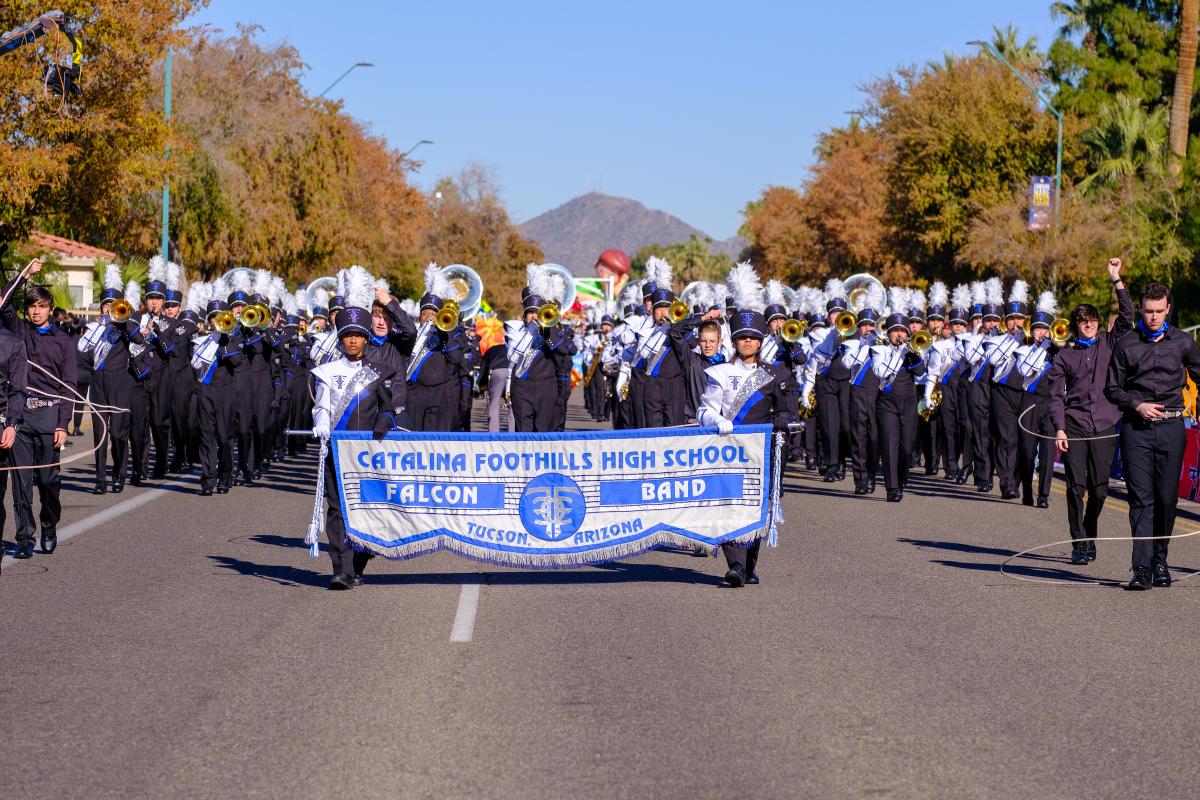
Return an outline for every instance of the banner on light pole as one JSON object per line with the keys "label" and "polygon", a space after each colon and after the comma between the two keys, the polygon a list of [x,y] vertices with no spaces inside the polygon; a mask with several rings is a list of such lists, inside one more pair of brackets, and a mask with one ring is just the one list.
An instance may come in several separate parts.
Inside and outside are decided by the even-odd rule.
{"label": "banner on light pole", "polygon": [[1034,176],[1030,181],[1029,200],[1028,227],[1031,231],[1040,231],[1048,229],[1053,224],[1055,198],[1053,177],[1045,176]]}

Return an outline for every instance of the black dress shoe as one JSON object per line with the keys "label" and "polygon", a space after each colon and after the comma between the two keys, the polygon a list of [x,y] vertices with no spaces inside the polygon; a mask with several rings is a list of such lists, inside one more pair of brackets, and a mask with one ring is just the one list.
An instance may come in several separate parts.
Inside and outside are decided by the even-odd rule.
{"label": "black dress shoe", "polygon": [[141,486],[143,482],[143,475],[139,472],[134,471],[132,474],[129,481],[130,485],[137,487]]}
{"label": "black dress shoe", "polygon": [[1010,490],[1002,492],[1002,499],[1007,500],[1015,499],[1021,496],[1019,492]]}
{"label": "black dress shoe", "polygon": [[926,467],[924,474],[927,476],[932,476],[937,474],[937,470],[936,467]]}
{"label": "black dress shoe", "polygon": [[91,492],[96,495],[104,494],[107,490],[104,484],[96,484]]}
{"label": "black dress shoe", "polygon": [[121,493],[125,486],[124,480],[114,480],[111,487],[111,493]]}
{"label": "black dress shoe", "polygon": [[990,481],[986,481],[976,486],[976,491],[980,493],[987,493],[992,491],[993,487],[993,483]]}
{"label": "black dress shoe", "polygon": [[1036,507],[1041,509],[1045,509],[1049,508],[1049,503],[1048,498],[1044,497],[1038,497],[1036,503]]}
{"label": "black dress shoe", "polygon": [[253,486],[255,485],[253,473],[250,471],[244,471],[242,477],[242,485],[247,486]]}
{"label": "black dress shoe", "polygon": [[864,483],[858,483],[855,487],[854,493],[857,495],[865,495],[869,493],[868,485]]}
{"label": "black dress shoe", "polygon": [[363,576],[360,574],[356,574],[351,577],[352,586],[357,587],[363,585]]}
{"label": "black dress shoe", "polygon": [[752,572],[745,580],[746,585],[758,585],[760,582],[760,580],[756,573]]}
{"label": "black dress shoe", "polygon": [[18,543],[16,550],[14,554],[14,558],[19,559],[28,559],[33,557],[34,545],[32,539],[24,542]]}
{"label": "black dress shoe", "polygon": [[900,502],[903,498],[903,494],[902,490],[896,489],[887,490],[886,499],[887,502]]}
{"label": "black dress shoe", "polygon": [[740,565],[736,565],[729,568],[725,574],[724,579],[731,587],[738,588],[742,587],[746,581],[744,570]]}
{"label": "black dress shoe", "polygon": [[958,474],[957,470],[947,470],[944,475],[942,479],[949,481],[958,481]]}
{"label": "black dress shoe", "polygon": [[1085,548],[1073,548],[1070,559],[1072,565],[1086,565],[1088,561]]}
{"label": "black dress shoe", "polygon": [[955,483],[958,485],[965,485],[969,478],[969,472],[967,468],[963,468],[957,475],[955,478]]}
{"label": "black dress shoe", "polygon": [[1153,564],[1152,571],[1152,586],[1166,588],[1171,586],[1172,581],[1167,564],[1159,563]]}
{"label": "black dress shoe", "polygon": [[332,590],[348,590],[354,587],[354,576],[343,574],[335,574],[330,581],[329,588]]}
{"label": "black dress shoe", "polygon": [[1151,589],[1151,572],[1149,568],[1145,567],[1134,567],[1133,574],[1129,582],[1126,586],[1127,590],[1139,591]]}
{"label": "black dress shoe", "polygon": [[816,468],[815,462],[812,458],[806,457],[805,460],[805,469],[812,470]]}
{"label": "black dress shoe", "polygon": [[57,545],[57,539],[56,530],[42,531],[40,539],[40,548],[43,553],[48,554],[53,553]]}
{"label": "black dress shoe", "polygon": [[[253,471],[252,475],[253,479],[257,481],[257,480],[261,479],[263,472],[263,468],[258,468]],[[269,461],[268,464],[269,467]]]}
{"label": "black dress shoe", "polygon": [[1086,547],[1086,554],[1089,562],[1096,560],[1097,556],[1096,544],[1094,540],[1088,540]]}
{"label": "black dress shoe", "polygon": [[218,482],[215,492],[219,494],[225,494],[230,491],[230,487],[228,482]]}
{"label": "black dress shoe", "polygon": [[212,496],[214,492],[213,487],[209,485],[205,485],[201,487],[199,494],[201,496]]}
{"label": "black dress shoe", "polygon": [[876,480],[872,480],[867,483],[868,494],[874,494],[876,490]]}
{"label": "black dress shoe", "polygon": [[836,467],[830,467],[825,471],[822,481],[828,483],[836,482],[838,480]]}
{"label": "black dress shoe", "polygon": [[844,464],[837,467],[837,480],[844,480],[846,476],[846,468]]}
{"label": "black dress shoe", "polygon": [[165,478],[167,474],[167,469],[165,466],[161,468],[156,467],[151,476],[155,480],[161,480]]}
{"label": "black dress shoe", "polygon": [[73,437],[77,437],[82,436],[84,435],[82,431],[78,429],[77,429],[72,432],[69,435]]}

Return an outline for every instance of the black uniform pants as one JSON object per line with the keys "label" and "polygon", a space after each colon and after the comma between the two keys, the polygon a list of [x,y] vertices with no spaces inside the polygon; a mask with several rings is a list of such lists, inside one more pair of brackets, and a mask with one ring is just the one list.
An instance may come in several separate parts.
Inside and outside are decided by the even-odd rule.
{"label": "black uniform pants", "polygon": [[330,454],[324,463],[325,475],[324,487],[327,504],[325,527],[329,554],[332,564],[332,570],[334,575],[361,575],[371,554],[366,551],[356,551],[350,544],[346,534],[340,504],[336,474]]}
{"label": "black uniform pants", "polygon": [[877,418],[885,484],[888,490],[903,489],[907,482],[912,453],[916,438],[919,418],[916,409],[916,396],[910,392],[879,392],[877,406]]}
{"label": "black uniform pants", "polygon": [[[1117,443],[1113,428],[1093,433],[1075,425],[1067,419],[1065,431],[1070,439],[1068,450],[1062,454],[1067,484],[1067,510],[1068,524],[1072,540],[1096,539],[1098,519],[1105,503],[1108,491],[1111,466]],[[1085,441],[1077,440],[1110,434],[1110,438]]]}
{"label": "black uniform pants", "polygon": [[865,383],[861,386],[850,385],[850,452],[855,485],[866,484],[875,480],[879,457],[879,435],[876,412],[877,399],[879,392],[878,385],[874,383]]}
{"label": "black uniform pants", "polygon": [[[1035,472],[1038,480],[1037,493],[1038,499],[1048,499],[1053,476],[1053,467],[1056,454],[1054,425],[1049,412],[1049,397],[1025,392],[1022,396],[1020,410],[1021,428],[1019,432],[1019,456],[1018,470],[1024,504],[1029,505],[1033,503],[1033,480]],[[1035,431],[1039,436],[1026,431]]]}
{"label": "black uniform pants", "polygon": [[[114,481],[124,482],[130,432],[130,412],[93,412],[92,419],[94,441],[97,447],[95,454],[95,478],[97,486],[104,486],[107,481],[105,468],[110,444],[112,453],[112,473]],[[90,388],[91,400],[98,404],[130,410],[134,380],[127,370],[96,371]]]}
{"label": "black uniform pants", "polygon": [[1121,426],[1120,445],[1128,496],[1131,533],[1134,538],[1132,563],[1134,567],[1148,567],[1154,564],[1167,565],[1168,539],[1151,540],[1147,537],[1172,536],[1176,513],[1178,487],[1186,441],[1183,418],[1174,418],[1155,423],[1128,420]]}
{"label": "black uniform pants", "polygon": [[940,439],[940,445],[946,472],[951,473],[957,472],[964,442],[960,420],[962,391],[957,378],[953,378],[948,382],[940,385],[942,392],[942,398],[937,415],[939,422],[937,429]]}
{"label": "black uniform pants", "polygon": [[191,414],[192,394],[196,384],[190,369],[172,372],[164,377],[169,389],[168,395],[170,422],[170,437],[174,447],[174,453],[171,462],[172,469],[182,469],[183,464],[190,460],[191,442],[196,432],[196,420]]}
{"label": "black uniform pants", "polygon": [[833,466],[841,466],[847,453],[848,435],[848,423],[850,419],[849,398],[849,381],[829,379],[825,376],[818,376],[815,387],[817,403],[816,416],[818,432],[818,446],[820,465],[823,470]]}
{"label": "black uniform pants", "polygon": [[164,370],[146,382],[149,395],[149,426],[155,454],[155,473],[165,473],[168,465],[168,459],[171,436],[171,399],[174,374]]}
{"label": "black uniform pants", "polygon": [[627,384],[628,392],[628,398],[626,404],[629,411],[630,423],[629,428],[645,428],[645,408],[644,404],[645,382],[645,375],[635,367]]}
{"label": "black uniform pants", "polygon": [[243,381],[239,384],[242,394],[238,400],[238,413],[242,420],[238,427],[238,466],[243,474],[260,469],[266,459],[271,440],[271,421],[273,390],[270,371],[264,369],[241,372],[237,375]]}
{"label": "black uniform pants", "polygon": [[150,394],[145,383],[135,379],[130,394],[130,443],[132,467],[134,474],[139,475],[144,474],[149,454],[148,444],[150,427]]}
{"label": "black uniform pants", "polygon": [[516,432],[552,432],[556,430],[559,420],[559,411],[558,382],[556,378],[534,381],[513,378],[511,382],[511,393],[510,400]]}
{"label": "black uniform pants", "polygon": [[758,539],[748,546],[728,543],[721,545],[722,551],[730,568],[741,566],[747,578],[755,572],[762,540]]}
{"label": "black uniform pants", "polygon": [[12,460],[17,466],[50,465],[34,470],[24,469],[16,471],[12,481],[14,513],[16,520],[16,539],[18,544],[33,540],[36,530],[33,512],[33,487],[36,481],[40,505],[39,519],[42,532],[55,532],[61,516],[59,459],[61,451],[54,448],[53,440],[58,418],[59,407],[55,405],[25,411],[23,421],[17,432],[12,451]]}
{"label": "black uniform pants", "polygon": [[237,395],[232,384],[210,385],[198,384],[196,392],[197,397],[198,425],[200,438],[199,453],[202,486],[211,488],[218,480],[227,484],[232,483],[233,464],[232,445],[234,434],[234,420]]}
{"label": "black uniform pants", "polygon": [[995,444],[996,469],[1002,493],[1016,493],[1019,487],[1018,468],[1020,442],[1019,437],[1020,431],[1017,422],[1020,413],[1023,391],[1003,384],[996,384],[992,387],[991,398],[991,413],[992,434]]}
{"label": "black uniform pants", "polygon": [[972,459],[974,467],[974,479],[976,485],[991,481],[993,470],[991,455],[991,444],[990,429],[992,384],[982,379],[968,382],[969,413],[972,420]]}
{"label": "black uniform pants", "polygon": [[435,386],[425,386],[418,383],[408,383],[407,388],[407,400],[409,413],[413,424],[413,430],[425,432],[452,432],[458,422],[459,400],[459,387],[457,381],[451,380]]}
{"label": "black uniform pants", "polygon": [[683,377],[663,378],[647,376],[644,381],[643,403],[644,413],[642,427],[651,428],[672,427],[682,425],[686,422],[684,407],[684,394],[686,390]]}

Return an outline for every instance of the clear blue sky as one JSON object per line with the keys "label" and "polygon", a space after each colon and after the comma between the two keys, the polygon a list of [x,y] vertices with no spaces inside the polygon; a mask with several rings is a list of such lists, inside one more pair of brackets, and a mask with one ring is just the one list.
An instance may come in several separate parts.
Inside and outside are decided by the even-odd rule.
{"label": "clear blue sky", "polygon": [[289,41],[309,66],[303,83],[317,94],[356,60],[376,63],[375,69],[356,70],[330,93],[344,100],[346,110],[403,151],[422,138],[435,141],[414,153],[426,163],[415,181],[424,188],[473,160],[495,168],[510,212],[519,223],[591,189],[628,197],[673,214],[719,239],[735,234],[743,206],[769,184],[798,184],[811,160],[816,134],[847,121],[846,112],[861,106],[859,85],[899,65],[939,60],[945,52],[965,52],[967,39],[990,38],[992,26],[1011,23],[1046,47],[1057,29],[1049,14],[1050,0],[946,0],[830,2],[728,2],[645,0],[641,2],[393,2],[358,0],[325,3],[272,0],[215,0],[193,20],[232,32],[237,21],[262,24],[264,41]]}

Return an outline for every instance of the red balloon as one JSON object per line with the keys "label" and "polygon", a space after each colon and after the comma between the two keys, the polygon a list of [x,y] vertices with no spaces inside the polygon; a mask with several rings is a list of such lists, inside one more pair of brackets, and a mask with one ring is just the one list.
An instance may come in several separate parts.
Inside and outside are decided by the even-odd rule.
{"label": "red balloon", "polygon": [[627,254],[621,250],[613,248],[605,251],[600,255],[595,266],[603,266],[615,273],[619,275],[626,275],[630,271],[631,265],[630,260]]}

